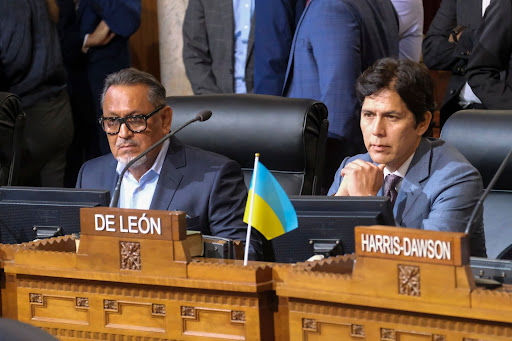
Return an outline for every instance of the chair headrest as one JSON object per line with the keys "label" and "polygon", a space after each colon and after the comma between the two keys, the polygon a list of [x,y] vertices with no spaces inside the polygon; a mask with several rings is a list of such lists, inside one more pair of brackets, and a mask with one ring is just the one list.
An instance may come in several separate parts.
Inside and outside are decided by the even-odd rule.
{"label": "chair headrest", "polygon": [[[512,148],[512,110],[463,110],[455,113],[449,118],[443,127],[441,134],[441,138],[458,149],[474,167],[478,169],[482,177],[484,188],[488,185],[494,175],[505,157]],[[509,162],[501,176],[493,189],[512,190],[512,162]]]}
{"label": "chair headrest", "polygon": [[308,135],[312,134],[318,137],[321,124],[327,117],[327,107],[322,103],[314,100],[287,98],[276,96],[249,94],[220,94],[216,95],[184,96],[167,97],[167,103],[173,110],[172,131],[194,117],[200,110],[211,110],[213,115],[207,122],[195,123],[177,133],[177,137],[184,143],[221,154],[238,162],[242,168],[254,168],[254,153],[260,153],[260,160],[268,169],[276,171],[281,170],[303,172],[306,167],[306,140]]}

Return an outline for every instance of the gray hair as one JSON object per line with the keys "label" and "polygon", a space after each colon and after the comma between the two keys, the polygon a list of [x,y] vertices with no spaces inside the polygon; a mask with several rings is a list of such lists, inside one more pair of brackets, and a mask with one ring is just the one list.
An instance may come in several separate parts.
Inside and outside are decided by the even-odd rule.
{"label": "gray hair", "polygon": [[166,104],[166,91],[162,84],[152,75],[134,68],[127,68],[108,75],[105,80],[101,98],[102,107],[104,102],[105,94],[111,85],[134,85],[143,84],[148,86],[147,100],[155,107]]}

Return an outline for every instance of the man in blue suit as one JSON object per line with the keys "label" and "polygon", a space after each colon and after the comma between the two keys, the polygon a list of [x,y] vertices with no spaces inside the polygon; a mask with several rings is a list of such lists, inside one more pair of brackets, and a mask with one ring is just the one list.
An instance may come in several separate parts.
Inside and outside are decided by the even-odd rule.
{"label": "man in blue suit", "polygon": [[358,76],[378,59],[392,56],[397,57],[399,52],[399,38],[398,17],[390,0],[311,0],[305,9],[297,26],[293,40],[282,94],[287,97],[300,98],[309,98],[321,101],[328,107],[329,132],[328,133],[325,182],[322,187],[328,188],[337,167],[343,158],[363,150],[361,134],[357,126],[359,106],[354,89],[354,85]]}
{"label": "man in blue suit", "polygon": [[[206,235],[213,235],[238,240],[245,240],[247,226],[243,222],[247,192],[240,167],[237,163],[220,155],[182,144],[175,136],[132,165],[124,176],[120,193],[119,207],[145,209],[185,211],[188,215],[187,228],[200,231]],[[81,188],[114,189],[121,171],[125,165],[162,138],[170,131],[172,119],[172,109],[166,105],[165,89],[152,75],[135,69],[124,69],[107,77],[102,97],[103,115],[99,120],[107,136],[112,153],[86,162],[80,170],[76,187]],[[254,259],[262,259],[264,238],[258,232],[253,230],[249,258]]]}
{"label": "man in blue suit", "polygon": [[[378,61],[360,76],[356,85],[357,96],[362,103],[360,126],[368,153],[346,158],[341,164],[328,194],[350,196],[389,195],[394,205],[394,216],[398,226],[429,230],[464,232],[473,210],[483,191],[483,187],[480,174],[458,151],[441,140],[422,137],[428,132],[435,107],[433,96],[433,84],[427,69],[416,62],[387,58]],[[485,257],[486,253],[482,215],[481,211],[472,227],[471,244],[471,253],[475,256]]]}

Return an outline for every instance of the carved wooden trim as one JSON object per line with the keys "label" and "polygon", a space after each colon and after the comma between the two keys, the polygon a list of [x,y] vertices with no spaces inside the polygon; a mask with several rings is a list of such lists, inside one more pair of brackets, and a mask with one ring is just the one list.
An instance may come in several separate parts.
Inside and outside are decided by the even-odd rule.
{"label": "carved wooden trim", "polygon": [[141,261],[140,242],[132,242],[120,241],[120,258],[121,262],[120,269],[125,270],[141,270]]}
{"label": "carved wooden trim", "polygon": [[381,341],[392,341],[396,340],[396,333],[394,329],[385,328],[381,328]]}
{"label": "carved wooden trim", "polygon": [[313,319],[303,318],[303,330],[308,331],[318,332],[318,326],[317,321]]}
{"label": "carved wooden trim", "polygon": [[165,304],[152,304],[152,314],[155,315],[162,316],[166,316]]}
{"label": "carved wooden trim", "polygon": [[356,337],[365,337],[365,330],[363,325],[355,324],[351,324],[351,336]]}
{"label": "carved wooden trim", "polygon": [[403,295],[414,296],[421,296],[420,279],[420,268],[417,266],[400,265],[399,263],[398,268],[398,274],[399,294]]}
{"label": "carved wooden trim", "polygon": [[432,341],[446,341],[446,337],[443,335],[433,334],[432,337]]}
{"label": "carved wooden trim", "polygon": [[245,323],[246,319],[245,318],[245,312],[243,311],[231,311],[231,322],[241,323]]}
{"label": "carved wooden trim", "polygon": [[43,296],[42,294],[34,293],[30,293],[29,296],[29,301],[30,303],[42,305],[43,303]]}
{"label": "carved wooden trim", "polygon": [[[45,331],[54,336],[60,338],[84,340],[99,340],[98,335],[101,335],[101,340],[113,340],[117,341],[126,340],[139,340],[139,338],[133,336],[133,334],[129,334],[114,333],[102,331],[102,332],[82,330],[61,328],[53,326],[51,327],[41,326],[40,328]],[[161,337],[151,336],[151,341],[173,341],[167,337]],[[146,338],[141,337],[141,340]]]}
{"label": "carved wooden trim", "polygon": [[181,314],[182,318],[189,318],[195,319],[196,317],[196,315],[195,308],[190,306],[181,306]]}
{"label": "carved wooden trim", "polygon": [[302,314],[313,312],[328,316],[335,316],[338,318],[357,320],[362,322],[367,321],[383,321],[389,323],[419,327],[429,329],[438,333],[447,330],[454,331],[462,334],[469,335],[481,334],[484,329],[486,335],[499,337],[512,338],[512,326],[500,324],[494,325],[488,325],[485,321],[481,321],[469,319],[453,320],[442,319],[433,315],[406,315],[396,312],[383,310],[378,308],[361,307],[338,304],[329,307],[305,301],[292,299],[288,302],[289,310]]}
{"label": "carved wooden trim", "polygon": [[89,307],[89,302],[88,298],[80,297],[76,297],[76,301],[75,299],[76,304],[76,308],[84,308],[88,309]]}
{"label": "carved wooden trim", "polygon": [[122,286],[112,287],[108,287],[101,285],[97,285],[95,281],[83,280],[78,283],[74,280],[69,280],[64,278],[60,278],[54,282],[50,282],[33,277],[23,277],[23,275],[18,275],[17,282],[17,287],[28,289],[33,291],[52,290],[67,291],[84,295],[96,296],[97,295],[119,296],[134,297],[157,297],[162,300],[170,300],[182,302],[194,302],[194,304],[216,304],[227,305],[241,309],[252,308],[258,308],[262,302],[268,302],[270,295],[257,297],[240,297],[236,295],[219,295],[211,293],[206,294],[204,291],[186,290],[160,290],[154,287],[150,289],[142,288],[127,288]]}
{"label": "carved wooden trim", "polygon": [[102,302],[104,302],[104,310],[107,311],[112,311],[117,312],[118,310],[118,302],[115,300],[108,300],[106,299]]}

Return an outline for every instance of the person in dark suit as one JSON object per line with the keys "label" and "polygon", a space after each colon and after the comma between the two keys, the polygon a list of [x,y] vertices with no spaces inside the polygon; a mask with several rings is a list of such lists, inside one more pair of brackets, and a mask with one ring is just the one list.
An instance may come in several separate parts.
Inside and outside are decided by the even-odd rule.
{"label": "person in dark suit", "polygon": [[479,38],[475,45],[475,48],[469,61],[467,73],[468,75],[468,82],[486,109],[512,109],[512,25],[511,21],[512,13],[512,2],[509,0],[492,0],[483,19],[479,32]]}
{"label": "person in dark suit", "polygon": [[183,24],[183,59],[187,76],[191,84],[194,94],[235,93],[252,93],[254,86],[253,76],[254,64],[254,18],[253,14],[254,0],[189,0]]}
{"label": "person in dark suit", "polygon": [[444,0],[434,18],[423,42],[423,57],[425,65],[430,69],[437,70],[447,70],[452,72],[440,111],[440,126],[442,127],[451,114],[465,108],[479,107],[481,101],[475,95],[467,82],[467,66],[475,45],[477,37],[477,31],[482,21],[482,16],[486,9],[482,0]]}
{"label": "person in dark suit", "polygon": [[282,92],[291,47],[295,29],[308,0],[258,0],[256,4],[255,13],[254,80],[254,92],[258,94],[264,94],[280,96]]}
{"label": "person in dark suit", "polygon": [[[119,207],[130,208],[185,211],[188,215],[187,224],[188,229],[201,231],[204,235],[212,235],[239,240],[245,240],[247,226],[243,221],[247,192],[240,167],[236,162],[217,154],[182,144],[176,137],[172,137],[133,165],[125,174],[121,187]],[[112,153],[86,162],[80,170],[76,187],[83,188],[113,190],[123,166],[147,149],[170,131],[172,119],[172,109],[166,105],[165,88],[151,75],[135,69],[124,69],[107,77],[102,98],[104,115],[100,119],[101,124],[107,135]],[[262,259],[263,255],[262,245],[265,239],[256,231],[252,233],[250,259]]]}
{"label": "person in dark suit", "polygon": [[[478,171],[454,148],[448,145],[443,140],[423,137],[429,129],[435,104],[433,97],[433,83],[427,69],[418,63],[408,60],[400,60],[388,58],[378,61],[358,78],[356,87],[357,95],[362,104],[360,126],[368,153],[344,159],[336,174],[335,179],[328,193],[330,195],[352,196],[389,195],[394,206],[393,211],[397,226],[429,230],[464,232],[469,219],[483,191],[482,179]],[[482,211],[481,210],[473,226],[471,242],[471,252],[473,256],[485,257],[486,253]]]}
{"label": "person in dark suit", "polygon": [[388,0],[311,0],[299,21],[292,44],[282,96],[297,98],[309,98],[321,101],[328,107],[329,129],[328,133],[325,184],[321,187],[328,188],[337,167],[343,158],[363,150],[361,133],[357,126],[359,107],[354,88],[355,81],[362,72],[380,58],[392,56],[397,57],[399,52],[398,21],[397,15],[392,3]]}
{"label": "person in dark suit", "polygon": [[22,157],[23,167],[20,171],[19,184],[30,186],[63,187],[66,167],[66,154],[73,138],[73,123],[70,103],[66,88],[67,77],[62,58],[56,26],[49,14],[49,7],[54,1],[38,0],[22,0],[18,1],[0,1],[0,90],[18,95],[21,100],[22,109],[27,115],[23,133],[24,152]]}
{"label": "person in dark suit", "polygon": [[[94,100],[97,119],[102,115],[102,110],[100,98],[105,77],[109,74],[130,67],[129,37],[139,29],[141,18],[141,0],[80,0],[77,12],[78,19],[80,23],[80,34],[83,42],[82,51],[87,54],[87,73],[92,96]],[[103,134],[99,130],[96,145],[89,148],[99,150],[100,156],[109,152],[108,144]]]}

